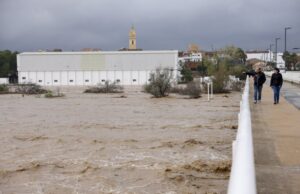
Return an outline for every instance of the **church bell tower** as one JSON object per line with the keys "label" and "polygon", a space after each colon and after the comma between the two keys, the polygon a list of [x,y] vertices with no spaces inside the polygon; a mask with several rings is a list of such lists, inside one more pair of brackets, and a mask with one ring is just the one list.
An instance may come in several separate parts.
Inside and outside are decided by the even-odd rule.
{"label": "church bell tower", "polygon": [[135,50],[136,48],[136,32],[134,26],[132,26],[129,33],[129,50]]}

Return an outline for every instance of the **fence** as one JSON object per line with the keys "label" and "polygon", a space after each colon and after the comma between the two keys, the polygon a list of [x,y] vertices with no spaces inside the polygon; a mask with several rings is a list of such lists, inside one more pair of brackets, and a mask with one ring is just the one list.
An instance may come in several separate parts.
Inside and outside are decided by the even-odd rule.
{"label": "fence", "polygon": [[255,170],[253,148],[252,128],[251,123],[251,116],[249,104],[249,78],[247,78],[244,90],[242,97],[242,100],[240,104],[240,109],[238,125],[238,129],[236,139],[233,143],[232,160],[232,165],[230,177],[228,190],[227,194],[256,194],[256,187]]}

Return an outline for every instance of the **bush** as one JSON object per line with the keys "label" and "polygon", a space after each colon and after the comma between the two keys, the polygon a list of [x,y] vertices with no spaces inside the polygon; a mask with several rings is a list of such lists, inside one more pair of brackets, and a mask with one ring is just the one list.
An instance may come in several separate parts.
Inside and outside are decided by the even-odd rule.
{"label": "bush", "polygon": [[98,86],[90,87],[83,92],[85,93],[122,93],[123,91],[123,87],[116,84],[118,83],[115,82],[111,83],[108,81],[106,81],[105,84],[98,83],[100,84],[96,85]]}
{"label": "bush", "polygon": [[170,71],[166,69],[162,70],[163,69],[157,69],[155,73],[151,73],[150,76],[150,83],[145,85],[144,88],[145,92],[152,94],[154,97],[158,98],[168,96],[169,93],[171,88],[171,79],[172,75]]}
{"label": "bush", "polygon": [[17,86],[16,93],[27,94],[44,94],[50,91],[44,89],[39,85],[31,83],[27,83],[29,84],[20,84]]}
{"label": "bush", "polygon": [[9,89],[7,85],[5,84],[0,84],[0,94],[4,94],[9,92]]}
{"label": "bush", "polygon": [[197,98],[201,97],[201,87],[199,82],[192,81],[194,82],[190,82],[185,86],[187,87],[180,87],[172,88],[171,91],[173,93],[177,93],[181,95],[187,95],[192,98]]}

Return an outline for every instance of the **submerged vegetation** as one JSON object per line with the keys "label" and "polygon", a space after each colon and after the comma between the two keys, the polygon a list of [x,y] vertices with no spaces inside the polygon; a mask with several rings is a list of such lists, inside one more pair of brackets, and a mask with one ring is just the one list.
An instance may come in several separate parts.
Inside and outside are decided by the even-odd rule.
{"label": "submerged vegetation", "polygon": [[168,96],[171,89],[171,84],[172,72],[167,69],[162,69],[158,68],[156,71],[156,72],[150,74],[150,80],[148,84],[144,85],[144,91],[153,95],[153,96],[157,98],[164,97]]}
{"label": "submerged vegetation", "polygon": [[9,92],[9,89],[7,85],[5,84],[0,84],[0,94],[5,94]]}
{"label": "submerged vegetation", "polygon": [[121,86],[116,83],[118,82],[114,82],[110,83],[111,82],[107,81],[103,84],[99,83],[98,85],[91,87],[90,87],[83,92],[86,93],[122,93],[124,88]]}
{"label": "submerged vegetation", "polygon": [[39,85],[32,83],[27,83],[25,84],[18,84],[16,89],[16,93],[23,94],[31,95],[36,94],[44,94],[49,92],[49,90],[44,89]]}

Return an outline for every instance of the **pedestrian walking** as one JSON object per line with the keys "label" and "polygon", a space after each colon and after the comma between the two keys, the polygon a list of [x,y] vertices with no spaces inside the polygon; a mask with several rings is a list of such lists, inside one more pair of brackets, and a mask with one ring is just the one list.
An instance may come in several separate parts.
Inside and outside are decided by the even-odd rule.
{"label": "pedestrian walking", "polygon": [[278,68],[274,68],[274,73],[272,74],[270,83],[270,87],[272,87],[274,95],[274,105],[278,104],[279,103],[280,91],[280,90],[282,86],[283,82],[282,76],[279,69]]}
{"label": "pedestrian walking", "polygon": [[262,96],[262,92],[263,84],[265,83],[266,79],[266,77],[261,68],[260,67],[255,70],[255,71],[245,73],[248,75],[253,76],[254,84],[254,103],[260,103],[261,101]]}

